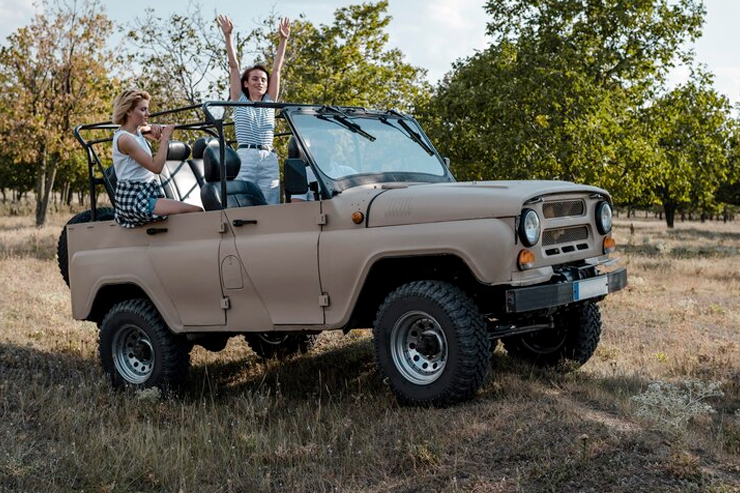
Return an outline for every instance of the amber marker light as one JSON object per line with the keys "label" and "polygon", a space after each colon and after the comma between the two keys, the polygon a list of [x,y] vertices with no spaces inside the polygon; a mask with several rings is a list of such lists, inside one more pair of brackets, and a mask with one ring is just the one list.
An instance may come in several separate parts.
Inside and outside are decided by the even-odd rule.
{"label": "amber marker light", "polygon": [[361,211],[356,211],[352,213],[351,217],[352,221],[356,224],[361,224],[364,220],[364,215]]}
{"label": "amber marker light", "polygon": [[604,239],[603,246],[603,251],[606,255],[607,254],[614,252],[616,249],[616,242],[612,237],[608,237]]}
{"label": "amber marker light", "polygon": [[520,270],[525,270],[534,267],[535,257],[533,252],[526,249],[524,249],[519,252],[518,259],[518,266]]}

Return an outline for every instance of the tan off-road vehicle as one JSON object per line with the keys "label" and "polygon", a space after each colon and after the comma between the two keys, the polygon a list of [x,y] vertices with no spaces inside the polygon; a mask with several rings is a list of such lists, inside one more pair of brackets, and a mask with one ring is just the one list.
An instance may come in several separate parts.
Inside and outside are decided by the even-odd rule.
{"label": "tan off-road vehicle", "polygon": [[310,349],[321,331],[372,327],[378,368],[400,402],[442,405],[471,398],[483,382],[496,341],[501,341],[508,354],[545,365],[567,360],[583,365],[592,355],[599,342],[601,323],[598,301],[627,285],[626,270],[614,267],[611,196],[600,188],[559,181],[509,181],[457,182],[416,121],[405,114],[341,107],[271,104],[287,130],[275,138],[291,139],[283,173],[285,203],[267,206],[255,185],[233,179],[241,163],[229,140],[231,103],[213,102],[181,111],[154,115],[154,121],[180,121],[183,114],[201,113],[200,122],[178,125],[161,178],[167,196],[204,206],[205,212],[177,215],[139,228],[125,229],[112,222],[112,209],[96,207],[96,185],[103,185],[112,201],[116,175],[104,167],[114,126],[109,123],[80,126],[75,131],[89,158],[93,209],[72,218],[61,235],[58,249],[61,272],[71,287],[73,317],[99,324],[101,362],[116,386],[176,388],[186,377],[192,344],[220,351],[231,336],[243,335],[257,355],[280,358]]}

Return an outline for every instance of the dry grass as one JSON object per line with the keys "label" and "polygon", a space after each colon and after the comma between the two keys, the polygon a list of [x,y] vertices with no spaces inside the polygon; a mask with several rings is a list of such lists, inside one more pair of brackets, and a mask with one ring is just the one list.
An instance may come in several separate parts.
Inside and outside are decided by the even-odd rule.
{"label": "dry grass", "polygon": [[[258,360],[241,340],[233,339],[222,353],[193,350],[193,365],[184,397],[171,399],[111,391],[97,361],[97,329],[93,324],[71,321],[68,291],[57,271],[54,255],[56,236],[69,215],[57,215],[48,228],[35,229],[31,217],[0,217],[0,492],[233,492],[260,491],[631,492],[740,492],[740,318],[740,224],[678,224],[673,232],[657,221],[634,221],[634,236],[624,219],[617,224],[616,235],[632,279],[629,289],[602,302],[604,333],[598,352],[583,369],[564,372],[538,370],[509,359],[500,348],[495,352],[490,377],[475,400],[449,409],[400,409],[375,373],[368,331],[323,335],[315,352],[281,363]],[[717,412],[692,419],[679,440],[636,417],[633,397],[644,392],[653,380],[679,381],[686,378],[721,383],[725,395],[707,401]]]}

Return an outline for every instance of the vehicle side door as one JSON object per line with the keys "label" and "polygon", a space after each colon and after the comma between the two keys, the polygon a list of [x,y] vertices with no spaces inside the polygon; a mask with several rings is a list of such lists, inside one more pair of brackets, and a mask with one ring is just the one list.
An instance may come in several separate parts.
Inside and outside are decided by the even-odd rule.
{"label": "vehicle side door", "polygon": [[149,237],[148,250],[152,265],[155,270],[165,294],[175,306],[184,326],[221,326],[225,324],[225,315],[222,305],[222,294],[219,261],[219,249],[222,238],[222,211],[210,211],[208,212],[170,215],[166,221],[152,223],[138,228]]}
{"label": "vehicle side door", "polygon": [[[237,252],[247,277],[246,282],[252,285],[268,313],[273,325],[313,325],[325,323],[317,253],[319,236],[321,229],[321,201],[308,201],[273,205],[232,208],[224,210],[229,226],[233,232]],[[229,299],[232,306],[251,302],[246,299]],[[255,320],[253,326],[248,319],[244,321],[244,328],[259,326],[261,320]]]}

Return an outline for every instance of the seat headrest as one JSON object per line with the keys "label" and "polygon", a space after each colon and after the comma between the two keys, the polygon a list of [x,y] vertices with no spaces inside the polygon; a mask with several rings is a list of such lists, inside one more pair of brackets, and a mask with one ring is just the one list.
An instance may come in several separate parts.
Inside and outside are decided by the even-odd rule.
{"label": "seat headrest", "polygon": [[168,143],[167,160],[176,161],[182,161],[186,160],[189,156],[191,151],[190,146],[186,143],[181,141],[171,140]]}
{"label": "seat headrest", "polygon": [[202,159],[204,156],[204,152],[207,147],[214,147],[218,148],[219,144],[218,138],[210,137],[200,137],[193,143],[192,154],[193,159]]}
{"label": "seat headrest", "polygon": [[[203,169],[204,179],[208,182],[215,182],[220,181],[221,177],[220,172],[220,147],[207,146],[204,152],[203,159],[204,171]],[[226,179],[233,180],[237,175],[241,166],[241,162],[239,156],[231,147],[225,147],[225,157]]]}

